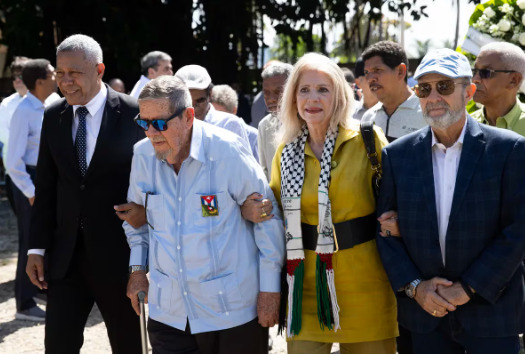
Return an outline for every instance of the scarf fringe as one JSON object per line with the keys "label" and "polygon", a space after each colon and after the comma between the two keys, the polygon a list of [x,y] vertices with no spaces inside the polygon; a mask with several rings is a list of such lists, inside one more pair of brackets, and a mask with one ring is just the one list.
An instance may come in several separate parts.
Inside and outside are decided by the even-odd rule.
{"label": "scarf fringe", "polygon": [[288,288],[288,305],[287,328],[287,333],[288,337],[292,337],[300,332],[302,320],[302,299],[303,291],[304,269],[304,259],[299,259],[295,260],[287,260],[288,270],[287,278]]}
{"label": "scarf fringe", "polygon": [[335,289],[335,282],[334,271],[332,265],[332,254],[317,254],[316,265],[316,284],[317,306],[317,311],[320,328],[324,330],[325,325],[330,330],[334,329],[334,331],[340,330],[339,311],[340,309],[337,302],[337,297]]}

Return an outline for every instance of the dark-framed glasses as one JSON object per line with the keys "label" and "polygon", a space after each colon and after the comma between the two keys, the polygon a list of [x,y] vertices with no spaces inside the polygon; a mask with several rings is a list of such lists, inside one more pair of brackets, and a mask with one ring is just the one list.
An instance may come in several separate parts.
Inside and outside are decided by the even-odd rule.
{"label": "dark-framed glasses", "polygon": [[426,98],[431,94],[433,85],[431,84],[435,83],[436,89],[439,94],[443,96],[451,95],[455,90],[455,86],[458,84],[463,85],[466,83],[460,82],[456,82],[452,80],[440,80],[438,81],[434,81],[430,82],[420,83],[414,86],[414,91],[417,97],[422,98]]}
{"label": "dark-framed glasses", "polygon": [[178,110],[172,115],[168,118],[147,120],[140,117],[140,113],[133,119],[139,127],[145,131],[148,131],[150,124],[158,131],[164,131],[168,129],[168,122],[181,114],[186,110],[186,106]]}
{"label": "dark-framed glasses", "polygon": [[482,69],[473,68],[472,71],[473,77],[477,74],[479,74],[480,78],[483,79],[487,79],[491,78],[494,74],[495,73],[513,73],[517,71],[511,70],[502,70]]}

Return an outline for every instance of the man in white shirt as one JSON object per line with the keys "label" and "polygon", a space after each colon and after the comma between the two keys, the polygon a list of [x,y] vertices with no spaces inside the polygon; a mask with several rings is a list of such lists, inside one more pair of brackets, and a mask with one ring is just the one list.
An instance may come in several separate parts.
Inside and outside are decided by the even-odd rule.
{"label": "man in white shirt", "polygon": [[363,52],[364,68],[364,73],[371,91],[377,98],[379,102],[365,113],[362,119],[368,120],[373,119],[376,125],[380,126],[390,142],[402,136],[420,129],[427,125],[423,118],[418,99],[410,89],[407,84],[408,59],[402,45],[389,41],[381,41],[370,46]]}
{"label": "man in white shirt", "polygon": [[190,91],[192,98],[192,103],[195,110],[195,118],[230,131],[240,136],[246,145],[245,146],[250,150],[249,138],[244,125],[244,121],[240,119],[236,116],[228,113],[216,110],[211,103],[211,93],[213,85],[211,78],[207,71],[204,67],[197,65],[186,65],[179,69],[174,75],[184,81]]}
{"label": "man in white shirt", "polygon": [[141,71],[142,75],[133,88],[130,95],[137,99],[143,87],[151,80],[159,76],[164,75],[173,75],[172,60],[171,56],[166,53],[159,51],[153,51],[146,54],[141,60]]}
{"label": "man in white shirt", "polygon": [[270,181],[272,161],[278,145],[277,134],[281,126],[278,116],[279,108],[279,104],[286,81],[293,68],[291,64],[274,61],[272,64],[266,67],[261,74],[262,80],[263,95],[266,106],[270,113],[261,120],[258,127],[259,132],[258,137],[259,161],[268,180]]}
{"label": "man in white shirt", "polygon": [[519,337],[525,318],[525,289],[522,260],[525,256],[525,188],[525,139],[514,132],[481,124],[467,114],[465,107],[476,91],[469,61],[465,56],[450,49],[439,49],[428,53],[423,59],[414,76],[419,83],[413,88],[420,101],[428,127],[403,137],[384,148],[382,158],[383,176],[378,206],[378,214],[388,210],[397,211],[400,237],[388,236],[390,232],[382,224],[382,235],[377,238],[378,249],[393,289],[397,293],[398,322],[411,333],[414,354],[505,353],[519,353]]}
{"label": "man in white shirt", "polygon": [[0,108],[0,146],[2,146],[2,166],[5,172],[5,179],[6,193],[13,212],[16,214],[13,197],[11,180],[7,172],[7,168],[5,164],[6,159],[9,134],[9,127],[12,116],[18,105],[27,92],[27,88],[23,83],[21,74],[22,72],[23,64],[29,60],[27,57],[15,57],[10,66],[12,76],[13,88],[17,91],[1,101]]}
{"label": "man in white shirt", "polygon": [[19,319],[37,321],[44,321],[45,313],[38,307],[33,299],[38,289],[33,286],[25,273],[25,266],[27,262],[27,249],[28,245],[31,210],[35,195],[35,188],[33,182],[36,171],[41,129],[46,100],[56,89],[55,72],[49,61],[44,59],[34,59],[25,63],[22,72],[22,80],[29,91],[18,106],[13,115],[10,126],[10,143],[7,151],[6,162],[7,170],[13,182],[13,193],[17,218],[19,241],[19,250],[15,286],[15,297],[17,308],[15,318]]}
{"label": "man in white shirt", "polygon": [[[104,319],[113,353],[141,353],[139,319],[133,312],[125,295],[128,273],[129,247],[126,242],[121,222],[114,213],[112,207],[126,200],[134,144],[145,136],[133,121],[139,110],[135,98],[114,91],[102,82],[105,69],[101,47],[93,38],[83,35],[74,35],[65,39],[57,48],[56,80],[64,98],[46,109],[42,125],[35,183],[35,201],[32,212],[27,268],[27,274],[35,286],[47,289],[45,340],[46,353],[78,353],[82,347],[84,328],[92,307],[96,303]],[[44,257],[47,257],[47,266],[44,272]]]}

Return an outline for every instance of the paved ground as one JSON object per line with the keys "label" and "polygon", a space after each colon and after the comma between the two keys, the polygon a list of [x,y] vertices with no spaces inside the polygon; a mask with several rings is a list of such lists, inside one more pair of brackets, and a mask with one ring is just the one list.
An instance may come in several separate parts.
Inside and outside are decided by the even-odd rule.
{"label": "paved ground", "polygon": [[[44,325],[32,322],[15,320],[14,280],[16,265],[17,249],[16,220],[8,207],[5,198],[0,198],[0,353],[42,353],[44,340]],[[84,343],[81,353],[111,353],[105,326],[98,309],[94,308],[89,318],[84,334]],[[286,345],[283,337],[277,335],[275,326],[271,331],[274,346],[271,354],[286,353]]]}

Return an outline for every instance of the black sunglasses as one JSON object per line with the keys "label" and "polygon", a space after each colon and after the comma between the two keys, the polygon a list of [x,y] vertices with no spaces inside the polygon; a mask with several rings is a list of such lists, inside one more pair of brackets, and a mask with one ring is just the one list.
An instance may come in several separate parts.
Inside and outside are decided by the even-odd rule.
{"label": "black sunglasses", "polygon": [[168,122],[178,116],[186,110],[186,107],[183,107],[175,112],[174,114],[167,118],[163,119],[158,119],[146,120],[140,118],[140,113],[133,119],[139,127],[145,131],[148,131],[150,125],[152,125],[156,130],[160,131],[164,131],[168,129]]}
{"label": "black sunglasses", "polygon": [[517,71],[511,70],[499,70],[485,69],[481,69],[473,68],[472,70],[473,78],[478,72],[481,79],[487,79],[491,78],[494,74],[495,73],[501,72],[502,73],[513,73]]}
{"label": "black sunglasses", "polygon": [[455,90],[455,85],[460,84],[466,84],[461,82],[455,82],[452,80],[442,80],[438,81],[434,81],[430,82],[420,83],[414,86],[414,91],[417,97],[422,98],[426,98],[431,94],[432,90],[432,83],[436,83],[436,90],[440,95],[445,96],[452,94]]}

